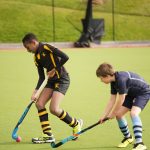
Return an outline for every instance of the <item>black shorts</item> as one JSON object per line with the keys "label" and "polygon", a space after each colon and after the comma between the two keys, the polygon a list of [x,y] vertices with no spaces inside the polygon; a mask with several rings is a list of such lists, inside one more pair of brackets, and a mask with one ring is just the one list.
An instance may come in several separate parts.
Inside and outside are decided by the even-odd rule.
{"label": "black shorts", "polygon": [[143,110],[146,105],[148,102],[150,98],[150,94],[142,94],[144,95],[140,95],[136,97],[131,97],[128,95],[127,95],[123,104],[124,107],[131,109],[133,105],[134,106],[137,106],[141,108]]}
{"label": "black shorts", "polygon": [[50,88],[54,90],[52,91],[57,91],[65,95],[69,87],[70,83],[70,79],[68,74],[64,74],[66,75],[61,76],[61,78],[56,80],[48,80],[48,82],[46,86],[44,87],[46,88]]}

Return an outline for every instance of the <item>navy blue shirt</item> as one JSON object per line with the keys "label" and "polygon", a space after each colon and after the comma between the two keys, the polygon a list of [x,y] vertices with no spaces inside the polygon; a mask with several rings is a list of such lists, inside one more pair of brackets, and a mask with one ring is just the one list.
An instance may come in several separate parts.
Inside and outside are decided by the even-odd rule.
{"label": "navy blue shirt", "polygon": [[127,72],[123,71],[119,71],[121,72],[115,72],[115,80],[117,81],[111,82],[111,94],[116,95],[117,93],[122,94],[126,94],[132,97],[137,97],[135,96],[142,95],[148,93],[150,93],[150,87],[143,78],[138,75],[138,74],[126,71]]}

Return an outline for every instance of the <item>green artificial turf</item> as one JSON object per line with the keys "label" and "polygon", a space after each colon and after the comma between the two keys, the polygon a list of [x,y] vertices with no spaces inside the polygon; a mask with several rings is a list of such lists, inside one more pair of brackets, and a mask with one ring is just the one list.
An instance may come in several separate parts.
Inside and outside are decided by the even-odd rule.
{"label": "green artificial turf", "polygon": [[[110,93],[109,85],[105,85],[95,76],[95,71],[100,63],[107,62],[112,63],[117,71],[125,71],[129,70],[137,73],[144,77],[150,84],[150,58],[149,60],[150,52],[150,48],[140,48],[114,48],[80,49],[65,49],[64,52],[68,54],[70,59],[65,65],[70,75],[71,81],[70,87],[61,106],[63,109],[67,111],[73,116],[84,120],[84,128],[96,122],[97,122],[103,111],[109,98],[109,91]],[[52,149],[49,144],[31,144],[31,138],[41,135],[41,129],[36,109],[33,104],[29,113],[20,127],[18,133],[22,138],[22,142],[16,143],[11,137],[12,131],[21,115],[29,103],[32,92],[36,84],[38,78],[35,66],[34,67],[33,56],[25,51],[14,51],[0,51],[0,94],[1,105],[0,112],[0,150],[45,150]],[[65,144],[58,149],[62,150],[117,150],[116,145],[122,140],[122,136],[118,128],[116,120],[111,120],[103,124],[98,126],[88,131],[81,136],[78,141],[72,141]],[[56,117],[50,114],[49,117],[52,129],[57,142],[62,139],[72,134],[72,129],[62,122]],[[150,135],[149,117],[150,111],[149,103],[141,114],[141,116],[143,123],[143,139],[148,148],[150,147],[149,139]],[[132,127],[130,118],[128,113],[127,118],[130,129],[132,134]],[[124,149],[125,150],[133,149],[131,144],[129,147]]]}

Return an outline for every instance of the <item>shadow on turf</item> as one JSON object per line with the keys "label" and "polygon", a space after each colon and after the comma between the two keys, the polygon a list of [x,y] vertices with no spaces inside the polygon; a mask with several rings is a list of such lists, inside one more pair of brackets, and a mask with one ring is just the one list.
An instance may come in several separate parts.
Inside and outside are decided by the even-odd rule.
{"label": "shadow on turf", "polygon": [[82,147],[68,148],[63,148],[60,150],[70,150],[68,149],[73,150],[78,150],[76,149],[80,150],[78,149],[82,150],[86,149],[87,150],[87,149],[91,150],[95,149],[93,150],[98,149],[113,149],[117,147],[111,146],[96,146],[98,147],[94,146],[96,147],[92,146],[94,147]]}
{"label": "shadow on turf", "polygon": [[30,142],[20,142],[18,143],[14,141],[11,142],[1,142],[0,145],[17,145],[21,144],[19,145],[30,144],[34,144]]}
{"label": "shadow on turf", "polygon": [[[112,149],[113,150],[117,148],[114,146],[99,146],[95,147],[97,146],[93,147],[77,147],[73,148],[71,147],[67,148],[63,148],[63,146],[59,148],[61,148],[61,150],[90,150],[101,149],[106,150],[104,149],[108,150],[106,149]],[[39,148],[42,149],[48,149],[46,148]],[[50,147],[51,149],[51,146]]]}
{"label": "shadow on turf", "polygon": [[[91,147],[77,147],[71,148],[73,147],[64,148],[64,145],[61,146],[57,148],[52,148],[50,144],[49,143],[49,148],[53,149],[54,150],[61,148],[61,150],[90,150],[101,149],[105,150],[109,149],[116,150],[116,146],[99,146],[95,147],[97,146],[93,147],[95,146]],[[48,149],[46,148],[39,148],[39,150]],[[58,142],[62,140],[57,140],[57,142]],[[45,142],[44,146],[46,144]],[[76,141],[71,141],[74,142]]]}
{"label": "shadow on turf", "polygon": [[[71,148],[73,147],[63,148],[63,146],[60,146],[61,150],[78,150],[76,149],[81,150],[90,150],[101,149],[105,150],[106,149],[112,149],[112,150],[117,148],[114,146],[99,146],[95,147],[97,146],[93,147],[95,146],[91,147],[79,147]],[[12,145],[10,146],[15,145],[24,145],[29,144],[36,145],[38,144],[34,144],[30,142],[22,142],[18,143],[14,141],[15,142],[6,142],[0,143],[0,145]],[[51,148],[50,144],[45,144],[47,143],[43,144],[44,145],[50,146],[48,147]],[[49,149],[46,147],[47,148],[43,147],[45,148],[38,148],[41,149]]]}
{"label": "shadow on turf", "polygon": [[61,150],[69,150],[67,149],[74,150],[81,149],[82,150],[87,149],[85,150],[89,149],[92,150],[92,149],[96,150],[94,149],[114,149],[115,148],[116,150],[116,147],[112,146],[113,147],[109,146],[98,146],[100,147],[96,146],[98,147],[84,147],[83,149],[83,147],[69,148],[63,148],[65,149],[62,148]]}

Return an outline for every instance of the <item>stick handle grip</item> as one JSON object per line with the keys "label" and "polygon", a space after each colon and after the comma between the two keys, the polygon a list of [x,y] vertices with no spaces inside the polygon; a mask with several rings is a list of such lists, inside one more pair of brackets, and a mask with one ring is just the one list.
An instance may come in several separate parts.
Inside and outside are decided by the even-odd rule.
{"label": "stick handle grip", "polygon": [[[94,124],[80,131],[79,134],[86,132],[87,130],[91,129],[100,124],[101,124],[99,121]],[[103,122],[104,122],[110,119],[108,117],[104,119]]]}
{"label": "stick handle grip", "polygon": [[46,74],[45,79],[37,91],[35,95],[36,99],[38,99],[42,91],[47,83],[48,79],[48,76]]}

